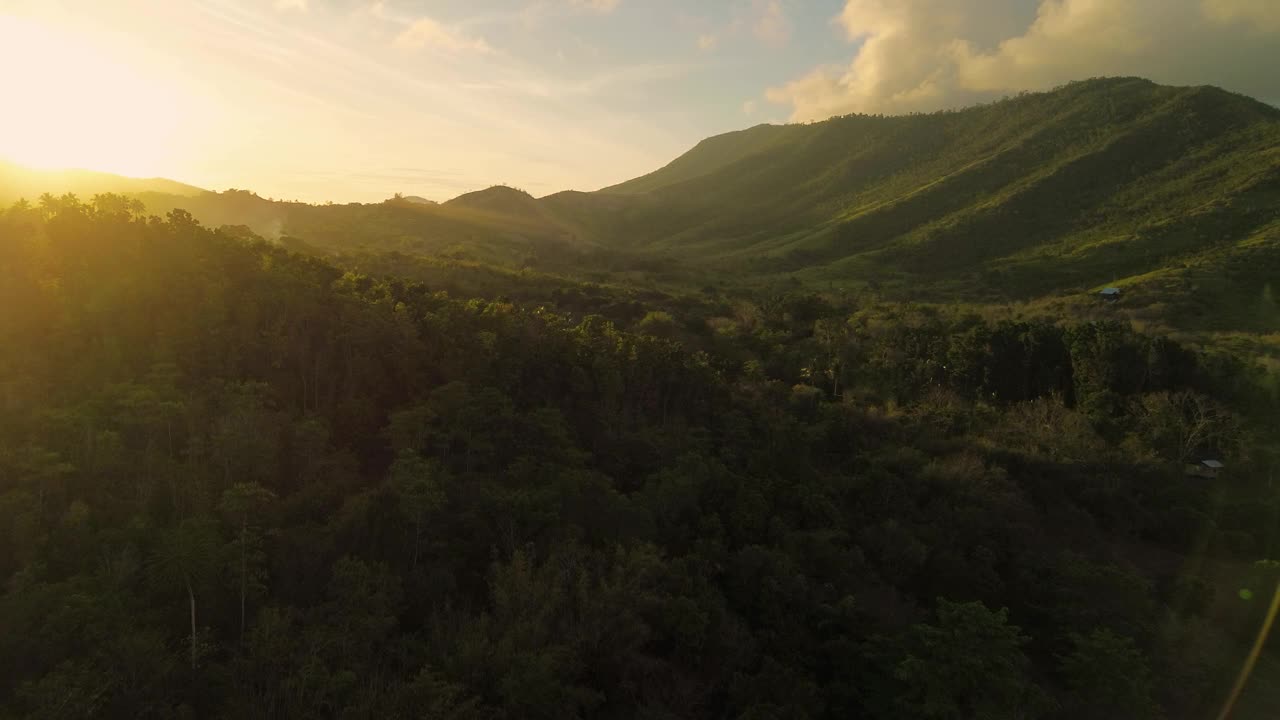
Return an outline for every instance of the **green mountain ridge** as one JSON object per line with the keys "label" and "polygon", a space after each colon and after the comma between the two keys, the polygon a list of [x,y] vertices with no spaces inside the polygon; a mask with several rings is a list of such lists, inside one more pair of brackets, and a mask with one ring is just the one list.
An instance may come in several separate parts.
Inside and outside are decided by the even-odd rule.
{"label": "green mountain ridge", "polygon": [[657,171],[623,183],[602,189],[601,193],[635,194],[648,192],[668,186],[680,181],[693,179],[724,168],[766,149],[773,143],[790,135],[789,126],[762,124],[746,130],[736,131],[705,139],[688,152]]}
{"label": "green mountain ridge", "polygon": [[1169,88],[1135,78],[1078,82],[1057,90],[960,111],[901,117],[845,116],[810,125],[766,126],[705,141],[664,169],[597,194],[628,195],[626,209],[603,216],[594,233],[607,242],[664,252],[688,261],[735,265],[749,274],[790,273],[821,283],[878,280],[918,288],[925,281],[941,297],[1001,292],[1014,297],[1034,296],[1050,289],[1091,287],[1151,271],[1153,264],[1199,252],[1205,241],[1241,240],[1275,220],[1280,188],[1280,110],[1215,88]]}
{"label": "green mountain ridge", "polygon": [[594,192],[565,191],[537,199],[512,187],[496,186],[431,206],[403,198],[380,203],[317,206],[269,201],[241,191],[184,196],[151,192],[139,194],[152,213],[184,208],[207,225],[242,225],[267,238],[293,237],[325,253],[387,251],[475,260],[517,270],[527,266],[574,275],[603,273],[626,282],[695,288],[732,277],[738,284],[795,281],[826,289],[874,289],[888,299],[999,302],[1082,295],[1104,285],[1152,286],[1146,305],[1163,304],[1168,287],[1189,286],[1183,275],[1224,271],[1233,296],[1258,297],[1280,269],[1276,227],[1280,220],[1280,109],[1212,87],[1166,87],[1138,78],[1092,79],[963,110],[892,117],[852,115],[809,124],[764,125],[709,138],[653,173]]}

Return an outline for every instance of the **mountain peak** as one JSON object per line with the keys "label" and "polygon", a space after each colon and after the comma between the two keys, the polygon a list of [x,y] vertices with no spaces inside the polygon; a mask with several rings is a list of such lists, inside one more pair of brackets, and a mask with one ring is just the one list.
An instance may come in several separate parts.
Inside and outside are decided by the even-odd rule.
{"label": "mountain peak", "polygon": [[384,202],[393,203],[400,203],[412,205],[419,205],[434,206],[439,204],[438,202],[421,196],[413,195],[403,195],[398,193],[393,197]]}
{"label": "mountain peak", "polygon": [[467,208],[501,214],[521,214],[537,208],[537,201],[533,196],[523,190],[503,185],[495,185],[483,190],[467,193],[448,201],[444,205],[448,207]]}

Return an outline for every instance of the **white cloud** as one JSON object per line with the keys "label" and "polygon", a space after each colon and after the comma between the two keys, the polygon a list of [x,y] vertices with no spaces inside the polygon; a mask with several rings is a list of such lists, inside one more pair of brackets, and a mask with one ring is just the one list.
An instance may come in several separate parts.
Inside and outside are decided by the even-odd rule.
{"label": "white cloud", "polygon": [[493,49],[483,38],[470,36],[456,30],[451,29],[428,17],[421,17],[410,24],[396,37],[393,44],[399,48],[409,50],[431,48],[456,53],[463,52],[490,53]]}
{"label": "white cloud", "polygon": [[305,12],[308,8],[308,0],[275,0],[275,6],[277,10],[285,11],[288,10],[299,10]]}
{"label": "white cloud", "polygon": [[698,36],[697,41],[698,48],[703,51],[709,51],[715,49],[719,43],[719,36],[714,33],[703,33]]}
{"label": "white cloud", "polygon": [[794,120],[818,119],[846,112],[891,113],[928,110],[966,104],[1022,90],[1047,88],[1075,79],[1106,75],[1143,75],[1159,82],[1182,84],[1215,84],[1266,98],[1280,98],[1280,74],[1270,70],[1280,65],[1280,4],[1277,0],[1039,0],[1038,4],[1029,0],[848,0],[837,21],[860,46],[848,66],[824,67],[766,94],[771,101],[792,106]]}
{"label": "white cloud", "polygon": [[592,12],[603,14],[607,14],[613,12],[620,4],[621,0],[569,0],[571,6],[577,8]]}
{"label": "white cloud", "polygon": [[759,106],[756,100],[749,100],[744,102],[742,108],[743,114],[749,116],[754,114]]}

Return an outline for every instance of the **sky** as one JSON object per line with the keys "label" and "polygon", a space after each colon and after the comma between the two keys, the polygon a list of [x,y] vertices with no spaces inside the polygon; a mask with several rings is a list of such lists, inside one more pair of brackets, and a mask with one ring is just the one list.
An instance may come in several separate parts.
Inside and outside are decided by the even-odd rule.
{"label": "sky", "polygon": [[40,167],[80,167],[142,177],[163,176],[211,189],[247,188],[269,197],[317,202],[378,201],[398,192],[441,200],[501,182],[540,196],[567,189],[592,190],[653,171],[710,135],[768,122],[804,122],[852,112],[901,113],[962,106],[1099,75],[1138,75],[1169,84],[1214,84],[1276,104],[1280,91],[1280,0],[504,0],[0,0],[0,67],[6,68],[5,111],[0,114],[0,157]]}

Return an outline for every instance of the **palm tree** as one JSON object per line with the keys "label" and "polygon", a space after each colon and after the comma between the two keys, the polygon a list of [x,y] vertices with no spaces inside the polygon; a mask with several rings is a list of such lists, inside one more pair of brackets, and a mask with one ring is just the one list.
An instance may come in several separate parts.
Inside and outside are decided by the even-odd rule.
{"label": "palm tree", "polygon": [[239,549],[240,634],[243,639],[246,621],[246,599],[248,591],[249,565],[248,549],[252,534],[256,534],[256,530],[248,522],[251,514],[269,503],[275,496],[271,491],[255,483],[238,483],[224,492],[220,509],[239,526],[238,545]]}
{"label": "palm tree", "polygon": [[165,534],[162,543],[153,555],[151,569],[157,581],[164,583],[177,583],[184,589],[188,597],[190,622],[190,661],[192,668],[196,667],[198,659],[197,590],[202,588],[214,568],[218,544],[218,538],[213,526],[208,520],[188,519]]}

